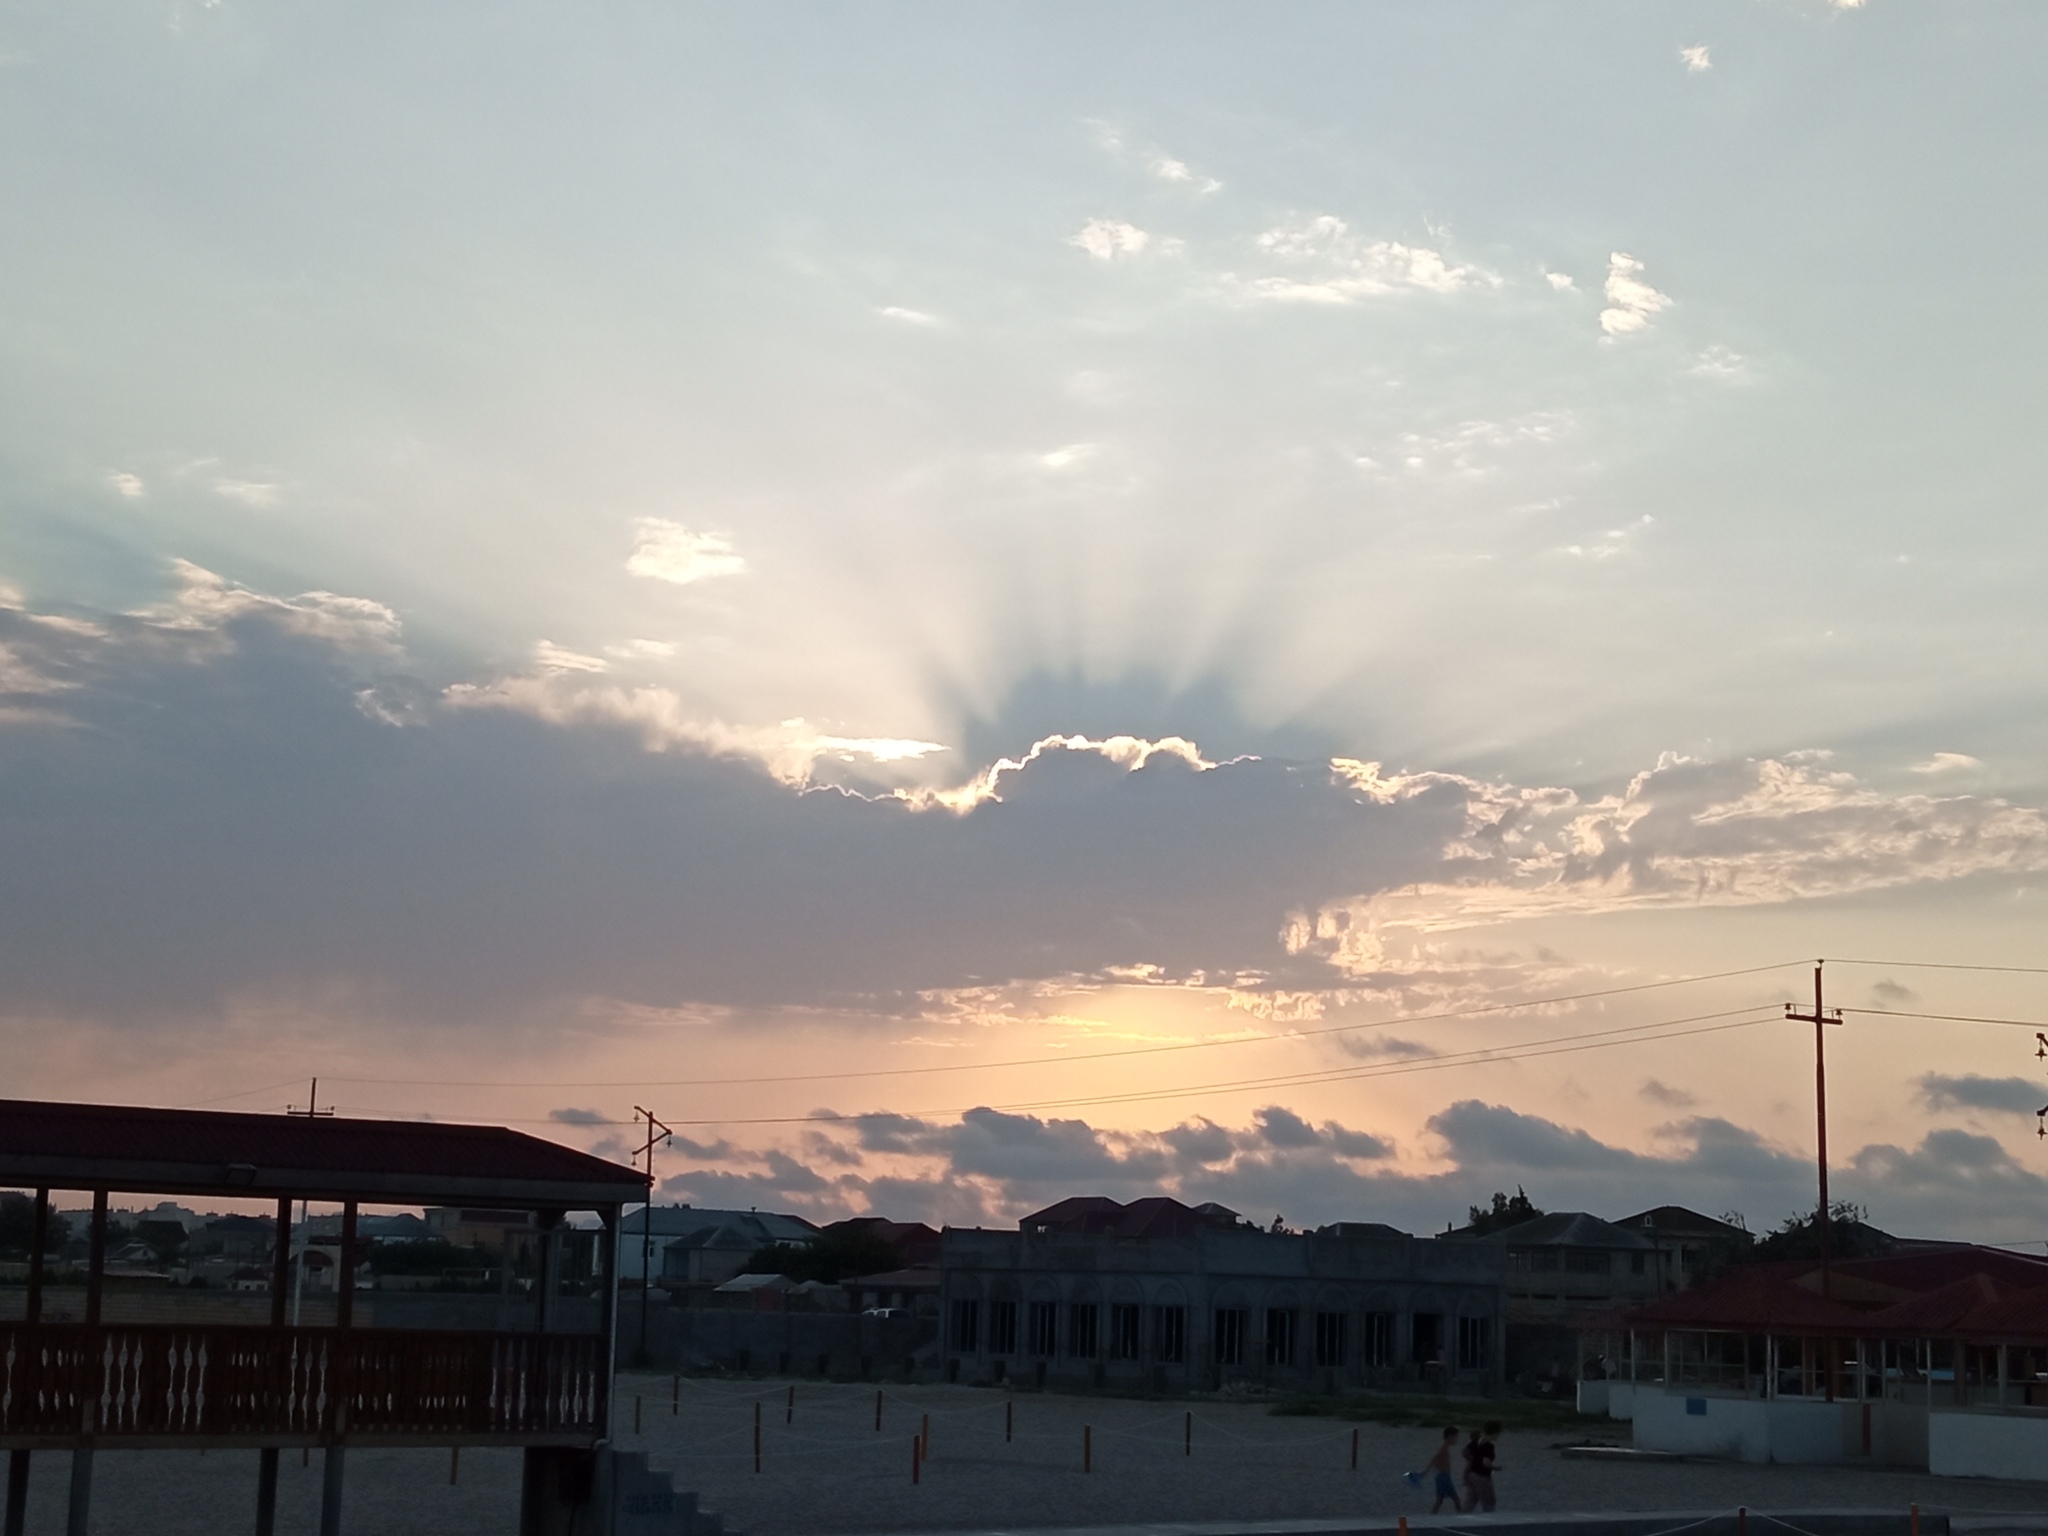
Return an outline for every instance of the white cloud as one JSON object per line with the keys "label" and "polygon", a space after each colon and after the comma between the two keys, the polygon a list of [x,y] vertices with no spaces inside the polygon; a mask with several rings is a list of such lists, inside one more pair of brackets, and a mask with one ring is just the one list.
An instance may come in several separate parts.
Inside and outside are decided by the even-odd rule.
{"label": "white cloud", "polygon": [[886,306],[878,309],[877,313],[884,317],[903,323],[920,327],[935,327],[943,324],[939,317],[930,313],[900,306]]}
{"label": "white cloud", "polygon": [[1097,260],[1108,261],[1139,256],[1146,250],[1152,238],[1148,232],[1124,221],[1102,218],[1089,221],[1068,243],[1079,248]]}
{"label": "white cloud", "polygon": [[558,675],[568,673],[594,674],[608,671],[608,664],[602,659],[562,647],[549,640],[543,639],[535,642],[534,653],[536,668],[545,675]]}
{"label": "white cloud", "polygon": [[1170,183],[1192,187],[1200,195],[1206,196],[1221,190],[1223,184],[1217,179],[1197,175],[1182,161],[1162,154],[1153,158],[1148,167],[1158,179]]}
{"label": "white cloud", "polygon": [[1599,538],[1583,543],[1564,546],[1560,552],[1576,558],[1602,562],[1614,559],[1627,552],[1635,538],[1655,524],[1653,516],[1646,514],[1625,527],[1606,530]]}
{"label": "white cloud", "polygon": [[191,562],[176,558],[171,563],[179,588],[168,601],[132,612],[132,616],[163,628],[193,632],[217,632],[234,620],[251,615],[267,616],[286,630],[350,649],[396,651],[402,625],[394,611],[380,602],[317,590],[286,598],[259,593]]}
{"label": "white cloud", "polygon": [[139,498],[145,495],[147,489],[142,479],[133,473],[115,470],[107,472],[107,484],[124,498]]}
{"label": "white cloud", "polygon": [[1557,291],[1571,291],[1576,289],[1575,280],[1569,274],[1553,271],[1546,271],[1545,276],[1552,288]]}
{"label": "white cloud", "polygon": [[1669,307],[1672,301],[1636,275],[1645,270],[1644,263],[1625,253],[1616,252],[1610,254],[1610,265],[1604,288],[1609,307],[1602,310],[1600,316],[1601,329],[1609,336],[1629,334],[1646,328],[1651,316]]}
{"label": "white cloud", "polygon": [[218,479],[213,482],[213,488],[217,494],[253,508],[268,509],[278,504],[280,488],[275,483],[236,479]]}
{"label": "white cloud", "polygon": [[1023,772],[1058,753],[1094,754],[1134,773],[1146,767],[1156,757],[1178,761],[1199,772],[1219,766],[1203,757],[1195,743],[1176,736],[1152,740],[1123,735],[1097,740],[1078,735],[1052,736],[1040,739],[1021,759],[1002,758],[965,784],[950,790],[899,790],[898,797],[920,808],[941,807],[963,814],[984,803],[1003,800],[1003,779]]}
{"label": "white cloud", "polygon": [[1696,376],[1733,384],[1749,383],[1753,377],[1747,361],[1742,355],[1725,346],[1717,344],[1709,347],[1700,355],[1689,371]]}
{"label": "white cloud", "polygon": [[1680,55],[1689,73],[1696,73],[1704,72],[1712,68],[1709,48],[1705,45],[1695,45],[1681,48]]}
{"label": "white cloud", "polygon": [[636,543],[624,567],[633,575],[685,585],[698,581],[740,574],[747,569],[744,559],[735,552],[729,538],[724,534],[695,532],[673,521],[651,517],[638,519]]}
{"label": "white cloud", "polygon": [[1923,775],[1934,775],[1982,767],[1981,761],[1971,755],[1941,751],[1935,753],[1928,761],[1913,765],[1909,771]]}
{"label": "white cloud", "polygon": [[606,655],[622,660],[663,659],[674,657],[679,647],[673,642],[642,638],[636,638],[614,645],[609,645],[604,648]]}
{"label": "white cloud", "polygon": [[1257,300],[1341,305],[1405,290],[1449,294],[1477,285],[1496,285],[1499,279],[1476,267],[1451,263],[1438,250],[1386,240],[1368,240],[1352,233],[1345,221],[1332,215],[1321,215],[1263,232],[1256,241],[1261,251],[1294,271],[1290,274],[1231,280],[1242,292]]}

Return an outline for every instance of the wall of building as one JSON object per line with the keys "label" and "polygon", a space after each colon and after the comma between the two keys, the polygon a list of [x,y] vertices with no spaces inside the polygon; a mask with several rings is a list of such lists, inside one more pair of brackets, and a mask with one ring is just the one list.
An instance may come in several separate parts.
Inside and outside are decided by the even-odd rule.
{"label": "wall of building", "polygon": [[[1504,1259],[1498,1246],[1400,1238],[1268,1233],[1240,1227],[1175,1238],[1126,1238],[1051,1232],[948,1230],[942,1252],[941,1327],[948,1374],[959,1380],[1007,1379],[1067,1387],[1131,1390],[1213,1390],[1239,1381],[1311,1393],[1403,1384],[1490,1391],[1501,1379]],[[1133,1356],[1119,1359],[1112,1332],[1113,1308],[1139,1307],[1140,1345]],[[1179,1359],[1157,1347],[1154,1309],[1180,1309],[1183,1330]],[[1056,1341],[1050,1354],[1036,1347],[1028,1321],[1033,1304],[1056,1307]],[[1291,1361],[1275,1362],[1267,1319],[1276,1312],[1294,1315]],[[1238,1361],[1229,1361],[1216,1321],[1222,1311],[1244,1314],[1244,1335]],[[1076,1349],[1070,1328],[1076,1306],[1095,1311],[1098,1347],[1091,1353]],[[1343,1331],[1342,1361],[1318,1359],[1318,1315]],[[974,1344],[965,1348],[954,1330],[959,1303],[973,1303],[980,1319]],[[990,1336],[997,1306],[1015,1308],[1015,1335],[1005,1348]],[[1459,1363],[1461,1319],[1484,1344],[1484,1361]],[[1378,1318],[1390,1320],[1380,1360],[1369,1351]]]}
{"label": "wall of building", "polygon": [[[1753,1463],[1810,1464],[1870,1463],[1906,1466],[1926,1465],[1924,1458],[1916,1459],[1918,1424],[1924,1422],[1925,1409],[1893,1402],[1826,1402],[1717,1395],[1639,1384],[1629,1393],[1636,1448],[1729,1458]],[[1866,1414],[1870,1424],[1870,1452],[1863,1452],[1863,1431]]]}
{"label": "wall of building", "polygon": [[876,1318],[853,1313],[776,1312],[667,1305],[654,1300],[646,1310],[645,1352],[642,1356],[642,1322],[637,1293],[624,1297],[618,1331],[619,1362],[630,1365],[642,1359],[652,1369],[672,1371],[720,1370],[875,1379],[936,1379],[940,1376],[937,1324],[932,1318]]}
{"label": "wall of building", "polygon": [[1984,1477],[2048,1483],[2048,1410],[1999,1410],[1937,1409],[1927,1416],[1928,1469],[1937,1476]]}

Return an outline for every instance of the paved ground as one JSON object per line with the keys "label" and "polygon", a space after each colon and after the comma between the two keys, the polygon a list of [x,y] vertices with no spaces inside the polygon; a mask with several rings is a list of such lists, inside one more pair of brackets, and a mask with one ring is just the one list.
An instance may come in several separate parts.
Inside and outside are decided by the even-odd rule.
{"label": "paved ground", "polygon": [[[680,1413],[671,1413],[671,1378],[626,1377],[621,1445],[648,1451],[750,1536],[900,1531],[972,1531],[1004,1526],[1084,1526],[1146,1522],[1421,1514],[1430,1502],[1400,1477],[1428,1457],[1438,1436],[1432,1431],[1359,1425],[1359,1469],[1350,1470],[1352,1425],[1326,1419],[1276,1418],[1258,1403],[1132,1401],[930,1386],[887,1388],[880,1435],[873,1430],[875,1389],[798,1382],[795,1421],[784,1424],[787,1383],[684,1381]],[[2048,1509],[2048,1486],[1936,1480],[1919,1474],[1827,1468],[1766,1468],[1719,1464],[1611,1465],[1563,1459],[1553,1447],[1571,1437],[1557,1432],[1503,1435],[1498,1489],[1504,1511],[1869,1507],[1977,1508],[2038,1514]],[[910,1484],[911,1441],[925,1412],[932,1417],[932,1458],[918,1487]],[[763,1471],[751,1470],[754,1403],[763,1403]],[[1587,1420],[1590,1434],[1626,1443],[1628,1426]],[[1082,1426],[1092,1426],[1093,1472],[1082,1472]],[[632,1396],[642,1397],[642,1434],[632,1435]],[[1193,1456],[1185,1454],[1185,1413],[1195,1414]],[[1013,1404],[1014,1439],[1004,1441],[1005,1404]]]}
{"label": "paved ground", "polygon": [[[881,1433],[874,1431],[875,1388],[798,1381],[794,1422],[785,1423],[788,1383],[685,1381],[673,1414],[671,1377],[625,1377],[618,1421],[622,1447],[646,1450],[749,1536],[831,1536],[835,1533],[929,1532],[1161,1522],[1420,1515],[1430,1502],[1399,1476],[1430,1453],[1434,1432],[1359,1425],[1359,1469],[1350,1469],[1352,1425],[1318,1419],[1275,1418],[1259,1403],[1132,1401],[929,1386],[886,1388]],[[1504,1511],[1850,1507],[2048,1513],[2048,1486],[1939,1480],[1916,1474],[1831,1468],[1759,1468],[1722,1464],[1612,1465],[1562,1459],[1556,1432],[1503,1435],[1498,1486]],[[457,1486],[449,1486],[447,1452],[351,1451],[344,1524],[350,1536],[511,1536],[516,1529],[518,1453],[465,1451]],[[254,1517],[255,1453],[101,1453],[96,1462],[93,1531],[108,1536],[199,1536],[248,1528]],[[283,1456],[279,1532],[291,1536],[316,1530],[321,1459]],[[40,1455],[32,1479],[29,1536],[56,1536],[63,1530],[68,1458]],[[910,1484],[911,1443],[923,1414],[931,1415],[932,1457],[918,1486]],[[762,1472],[753,1472],[753,1412],[762,1404]],[[1593,1434],[1625,1442],[1627,1426],[1588,1421]],[[1082,1426],[1092,1428],[1093,1471],[1082,1472]],[[1185,1454],[1185,1413],[1195,1414],[1193,1456]],[[641,1433],[632,1432],[634,1396],[641,1398]],[[1013,1439],[1004,1440],[1006,1404],[1013,1416]]]}

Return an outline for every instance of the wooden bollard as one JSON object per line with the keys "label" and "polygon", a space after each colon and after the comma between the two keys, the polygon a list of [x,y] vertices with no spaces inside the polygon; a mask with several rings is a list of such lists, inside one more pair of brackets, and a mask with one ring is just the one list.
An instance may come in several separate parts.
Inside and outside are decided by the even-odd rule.
{"label": "wooden bollard", "polygon": [[792,1384],[788,1389],[785,1421],[787,1425],[793,1423],[793,1415],[796,1392],[795,1386]]}
{"label": "wooden bollard", "polygon": [[1083,1437],[1083,1467],[1084,1473],[1092,1472],[1092,1426],[1084,1424]]}
{"label": "wooden bollard", "polygon": [[1409,1536],[1409,1528],[1407,1518],[1404,1514],[1398,1517],[1398,1536]]}
{"label": "wooden bollard", "polygon": [[928,1461],[930,1457],[930,1417],[928,1412],[921,1415],[920,1441],[922,1457]]}
{"label": "wooden bollard", "polygon": [[912,1446],[911,1470],[912,1474],[911,1480],[914,1486],[921,1482],[922,1442],[920,1437],[914,1436]]}
{"label": "wooden bollard", "polygon": [[642,1429],[642,1397],[636,1393],[634,1400],[634,1434],[639,1434]]}
{"label": "wooden bollard", "polygon": [[874,1427],[876,1432],[880,1432],[882,1427],[883,1405],[884,1392],[878,1388],[875,1400]]}
{"label": "wooden bollard", "polygon": [[1358,1468],[1360,1441],[1360,1429],[1354,1428],[1351,1435],[1350,1456],[1350,1470],[1355,1472]]}
{"label": "wooden bollard", "polygon": [[449,1470],[449,1482],[451,1486],[458,1484],[460,1445],[451,1447]]}
{"label": "wooden bollard", "polygon": [[1184,1455],[1190,1457],[1192,1453],[1192,1410],[1186,1412],[1184,1426]]}
{"label": "wooden bollard", "polygon": [[1013,1422],[1014,1402],[1009,1400],[1006,1404],[1005,1429],[1005,1443],[1011,1443],[1013,1439]]}
{"label": "wooden bollard", "polygon": [[761,1405],[758,1399],[754,1405],[753,1428],[753,1455],[754,1471],[757,1475],[762,1471],[761,1460]]}
{"label": "wooden bollard", "polygon": [[1910,1514],[1910,1536],[1920,1536],[1920,1513],[1918,1504],[1914,1503],[1909,1506]]}
{"label": "wooden bollard", "polygon": [[310,1464],[310,1447],[302,1447],[302,1467],[308,1467]]}
{"label": "wooden bollard", "polygon": [[672,1415],[679,1415],[680,1401],[680,1376],[678,1372],[672,1379]]}
{"label": "wooden bollard", "polygon": [[1746,1506],[1739,1506],[1737,1513],[1738,1536],[1747,1536],[1747,1513]]}

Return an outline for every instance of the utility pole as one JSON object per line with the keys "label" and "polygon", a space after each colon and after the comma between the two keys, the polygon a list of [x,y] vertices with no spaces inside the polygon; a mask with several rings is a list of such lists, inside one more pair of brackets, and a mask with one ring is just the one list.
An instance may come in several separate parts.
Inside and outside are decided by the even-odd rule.
{"label": "utility pole", "polygon": [[642,1363],[646,1362],[652,1261],[651,1218],[655,1188],[653,1169],[654,1149],[658,1140],[665,1145],[673,1133],[651,1110],[635,1105],[635,1116],[646,1120],[646,1138],[640,1155],[645,1158],[645,1172],[648,1183],[647,1201],[643,1207],[642,1295],[640,1310],[640,1331],[638,1358]]}
{"label": "utility pole", "polygon": [[[307,1118],[334,1117],[335,1111],[331,1103],[324,1111],[318,1105],[318,1080],[316,1076],[311,1079],[307,1104],[303,1110],[289,1104],[286,1109],[287,1116],[302,1116]],[[299,1326],[300,1320],[304,1265],[302,1256],[293,1259],[291,1321],[294,1328]],[[309,1202],[301,1199],[300,1226],[303,1231],[309,1224]],[[290,1235],[289,1231],[279,1234],[279,1242],[289,1246]]]}
{"label": "utility pole", "polygon": [[1823,995],[1823,959],[1814,964],[1814,999],[1812,1013],[1798,1013],[1794,1004],[1785,1004],[1785,1017],[1790,1021],[1811,1022],[1815,1028],[1815,1056],[1817,1123],[1817,1153],[1822,1295],[1824,1299],[1831,1299],[1831,1216],[1828,1185],[1827,1116],[1824,1044],[1824,1026],[1842,1024],[1840,1009],[1825,1009]]}

